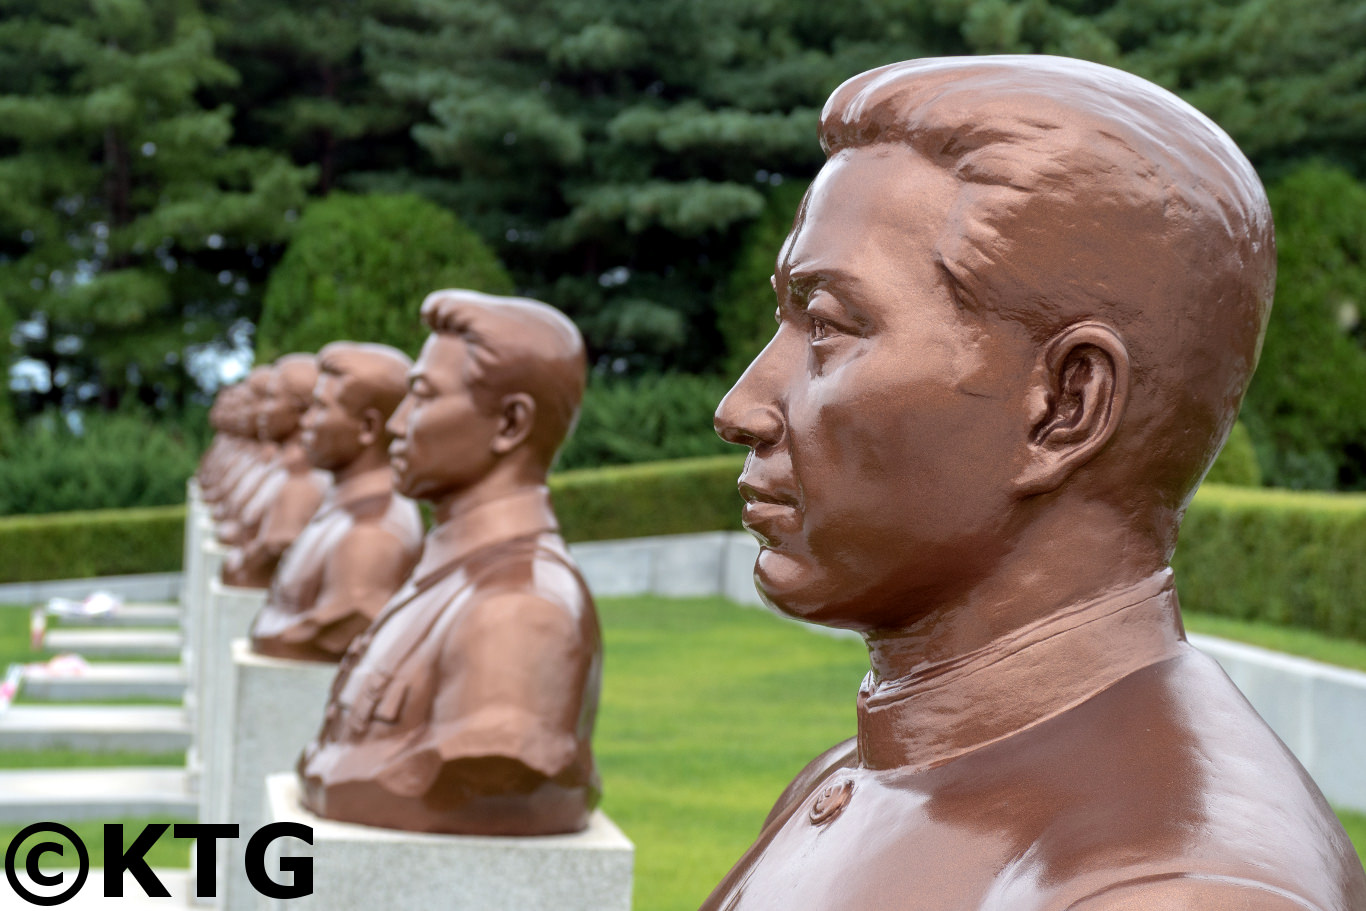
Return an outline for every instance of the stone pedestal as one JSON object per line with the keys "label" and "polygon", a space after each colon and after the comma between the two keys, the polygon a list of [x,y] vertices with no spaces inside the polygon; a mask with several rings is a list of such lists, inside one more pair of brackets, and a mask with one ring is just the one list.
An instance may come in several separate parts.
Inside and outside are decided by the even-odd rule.
{"label": "stone pedestal", "polygon": [[264,604],[266,594],[264,590],[227,587],[214,578],[209,585],[208,609],[203,618],[206,631],[198,657],[199,687],[196,697],[196,715],[200,740],[198,754],[202,763],[199,787],[201,822],[228,822],[227,791],[232,728],[233,684],[233,667],[230,655],[231,642],[246,635],[253,619]]}
{"label": "stone pedestal", "polygon": [[201,529],[196,534],[200,541],[197,560],[186,571],[192,575],[185,587],[186,599],[182,619],[183,644],[181,664],[185,671],[187,682],[183,703],[191,728],[191,742],[186,759],[188,787],[194,792],[199,792],[203,769],[205,715],[200,709],[204,703],[205,669],[202,657],[210,625],[209,581],[218,577],[227,550],[215,541],[211,520],[203,516]]}
{"label": "stone pedestal", "polygon": [[220,907],[233,911],[253,911],[257,895],[246,877],[243,858],[247,837],[264,824],[265,782],[268,774],[292,772],[299,753],[319,729],[337,666],[327,662],[283,660],[254,654],[247,639],[237,639],[231,646],[231,668],[235,683],[231,719],[226,821],[238,824],[243,837],[235,841],[219,841],[219,881],[223,885]]}
{"label": "stone pedestal", "polygon": [[313,845],[288,837],[275,840],[267,852],[266,875],[286,884],[291,874],[280,869],[286,858],[312,857],[313,895],[287,900],[258,897],[258,908],[285,911],[374,911],[385,908],[440,909],[444,911],[630,911],[634,846],[602,812],[594,813],[588,830],[578,834],[524,838],[419,834],[333,822],[317,817],[298,806],[297,778],[292,774],[279,774],[267,779],[267,822],[298,822],[313,828]]}

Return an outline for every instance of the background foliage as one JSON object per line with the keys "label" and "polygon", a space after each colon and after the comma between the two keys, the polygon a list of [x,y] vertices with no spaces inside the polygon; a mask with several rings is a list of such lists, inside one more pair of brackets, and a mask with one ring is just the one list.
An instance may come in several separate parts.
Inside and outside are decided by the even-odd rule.
{"label": "background foliage", "polygon": [[298,224],[294,238],[268,283],[256,345],[258,357],[267,361],[291,351],[316,351],[331,340],[346,339],[391,344],[415,357],[427,332],[417,318],[418,307],[428,291],[453,287],[508,294],[512,285],[500,263],[482,242],[449,211],[413,194],[359,196],[338,192],[308,206]]}
{"label": "background foliage", "polygon": [[[1272,187],[1282,231],[1282,297],[1246,418],[1269,484],[1366,487],[1366,456],[1361,452],[1359,351],[1360,179],[1366,175],[1366,8],[1354,0],[1198,0],[867,0],[837,5],[806,0],[321,0],[285,5],[247,0],[0,0],[0,328],[16,383],[1,410],[22,422],[43,411],[116,410],[131,398],[176,424],[214,388],[226,353],[244,360],[273,273],[310,194],[415,194],[456,215],[504,262],[513,288],[565,308],[583,329],[599,372],[636,381],[655,372],[735,376],[768,333],[768,272],[800,192],[822,161],[813,134],[818,110],[835,84],[868,67],[928,54],[1051,53],[1087,58],[1133,71],[1177,91],[1228,129]],[[262,354],[316,344],[288,336],[316,317],[315,336],[366,334],[380,311],[344,300],[344,290],[294,282],[281,313],[261,324]],[[330,316],[302,306],[316,291],[340,309]],[[409,303],[445,280],[406,291]],[[377,218],[368,237],[393,231]]]}
{"label": "background foliage", "polygon": [[192,432],[183,432],[168,424],[156,422],[148,411],[137,409],[107,414],[94,412],[85,417],[82,435],[77,436],[65,422],[50,414],[31,419],[18,435],[0,443],[0,516],[177,504],[184,501],[186,479],[194,470],[208,428],[202,419],[189,422]]}
{"label": "background foliage", "polygon": [[1269,483],[1289,488],[1366,489],[1366,311],[1366,187],[1341,169],[1312,164],[1300,167],[1271,188],[1278,250],[1278,275],[1275,299],[1263,353],[1242,414],[1252,433]]}

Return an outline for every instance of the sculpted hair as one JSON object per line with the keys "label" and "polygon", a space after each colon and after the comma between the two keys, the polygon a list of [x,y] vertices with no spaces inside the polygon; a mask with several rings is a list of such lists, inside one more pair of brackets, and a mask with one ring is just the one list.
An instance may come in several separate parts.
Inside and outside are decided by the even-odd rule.
{"label": "sculpted hair", "polygon": [[1084,319],[1100,319],[1120,331],[1134,364],[1134,396],[1122,432],[1142,465],[1147,488],[1158,490],[1176,519],[1228,434],[1256,363],[1274,291],[1275,251],[1270,209],[1260,180],[1231,139],[1205,116],[1163,89],[1127,73],[1083,61],[1037,56],[921,59],[880,68],[851,79],[834,92],[821,115],[820,138],[830,158],[848,149],[893,145],[910,149],[958,179],[960,192],[932,254],[962,307],[1019,322],[1040,342]]}
{"label": "sculpted hair", "polygon": [[412,359],[397,349],[387,345],[339,341],[323,346],[318,355],[318,366],[321,374],[337,377],[342,381],[339,398],[344,408],[358,418],[365,410],[374,408],[388,420],[406,393],[408,374],[413,364]]}
{"label": "sculpted hair", "polygon": [[497,409],[503,396],[523,392],[533,399],[537,410],[529,443],[547,469],[572,430],[578,415],[586,380],[586,351],[579,330],[563,313],[541,302],[523,298],[501,297],[472,291],[451,289],[431,293],[423,302],[420,313],[424,324],[434,332],[460,337],[470,350],[464,378],[483,409]]}

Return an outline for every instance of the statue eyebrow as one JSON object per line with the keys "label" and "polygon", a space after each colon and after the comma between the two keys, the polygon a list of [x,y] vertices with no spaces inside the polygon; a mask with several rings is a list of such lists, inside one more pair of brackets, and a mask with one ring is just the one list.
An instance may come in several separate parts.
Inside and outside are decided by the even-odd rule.
{"label": "statue eyebrow", "polygon": [[786,286],[788,291],[789,299],[800,302],[801,309],[805,309],[809,298],[817,287],[829,287],[843,309],[848,309],[848,301],[844,300],[844,292],[860,284],[857,277],[841,269],[818,268],[807,271],[799,267],[790,271]]}

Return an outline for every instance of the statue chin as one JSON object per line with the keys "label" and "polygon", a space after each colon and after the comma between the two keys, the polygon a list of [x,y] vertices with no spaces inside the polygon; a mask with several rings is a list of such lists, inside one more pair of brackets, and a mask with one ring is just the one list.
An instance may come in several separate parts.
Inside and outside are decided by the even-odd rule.
{"label": "statue chin", "polygon": [[763,547],[755,564],[754,577],[757,590],[765,604],[774,611],[796,620],[830,627],[859,628],[858,620],[847,616],[848,593],[832,590],[829,576],[810,555]]}

